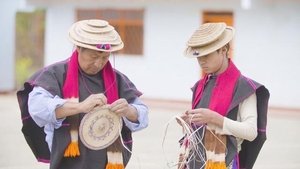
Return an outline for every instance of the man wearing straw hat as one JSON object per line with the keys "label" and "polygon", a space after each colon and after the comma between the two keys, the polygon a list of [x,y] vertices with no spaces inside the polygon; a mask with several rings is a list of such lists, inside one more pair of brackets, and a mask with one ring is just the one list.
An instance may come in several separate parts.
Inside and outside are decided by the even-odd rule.
{"label": "man wearing straw hat", "polygon": [[[122,49],[124,45],[119,35],[111,25],[107,21],[94,19],[96,20],[84,20],[74,23],[69,30],[69,37],[71,41],[76,47],[70,58],[44,68],[33,75],[24,85],[24,89],[18,91],[17,95],[21,110],[23,126],[22,131],[37,160],[44,162],[50,162],[50,169],[113,169],[111,168],[121,169],[125,167],[128,162],[131,155],[132,143],[131,132],[140,130],[148,126],[148,108],[143,104],[139,98],[142,94],[136,88],[134,84],[123,74],[112,67],[109,58],[114,52]],[[85,146],[79,135],[80,123],[85,115],[89,114],[97,107],[106,105],[107,110],[118,116],[123,125],[121,135],[118,139],[114,139],[107,148],[101,149],[90,149]],[[100,130],[108,129],[103,138],[92,135],[95,133],[87,133],[89,137],[101,141],[112,132],[113,128],[111,125],[117,123],[108,115],[104,117],[100,116],[93,120],[90,127],[94,127],[98,118],[108,118],[108,124],[102,124],[96,128]]]}
{"label": "man wearing straw hat", "polygon": [[258,154],[266,138],[266,116],[268,104],[269,94],[268,90],[262,85],[242,75],[231,59],[227,58],[230,47],[230,43],[234,36],[234,28],[228,26],[224,23],[205,23],[198,29],[194,33],[189,40],[185,52],[186,57],[196,58],[204,73],[203,78],[198,81],[192,89],[193,93],[192,105],[192,109],[186,111],[181,117],[190,126],[192,131],[182,139],[182,145],[187,153],[183,152],[178,168],[201,169],[199,168],[214,169],[223,169],[228,168],[232,169],[245,168],[252,168]]}

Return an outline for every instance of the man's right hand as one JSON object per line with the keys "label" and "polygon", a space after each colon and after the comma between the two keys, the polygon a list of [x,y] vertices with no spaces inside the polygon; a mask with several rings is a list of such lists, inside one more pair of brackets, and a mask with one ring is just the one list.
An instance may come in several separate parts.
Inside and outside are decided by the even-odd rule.
{"label": "man's right hand", "polygon": [[58,119],[77,114],[82,113],[88,113],[93,110],[96,106],[102,106],[106,104],[107,104],[107,99],[105,95],[101,93],[102,94],[93,94],[91,95],[83,101],[81,102],[80,103],[69,100],[66,103],[59,107],[55,109],[56,117]]}
{"label": "man's right hand", "polygon": [[91,95],[83,101],[82,102],[81,101],[79,105],[81,112],[85,113],[89,113],[91,111],[97,106],[102,106],[107,104],[107,99],[105,95],[101,93],[102,94],[93,94]]}

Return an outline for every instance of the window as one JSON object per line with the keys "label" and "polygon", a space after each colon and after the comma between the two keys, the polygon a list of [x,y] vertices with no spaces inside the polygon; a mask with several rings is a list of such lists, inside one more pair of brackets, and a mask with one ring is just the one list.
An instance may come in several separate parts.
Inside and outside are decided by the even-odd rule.
{"label": "window", "polygon": [[233,14],[232,12],[220,11],[222,12],[208,11],[204,11],[202,17],[203,15],[203,23],[212,22],[224,22],[229,26],[233,26]]}
{"label": "window", "polygon": [[143,22],[144,14],[144,9],[77,9],[77,20],[90,19],[103,19],[108,21],[117,30],[121,37],[124,43],[124,48],[120,51],[118,53],[134,55],[143,55],[144,39],[143,41],[144,26]]}
{"label": "window", "polygon": [[[229,26],[233,26],[233,12],[225,11],[204,11],[202,14],[202,19],[203,23],[212,22],[224,22]],[[229,50],[229,58],[233,59],[233,43],[231,43],[231,47],[230,45],[231,50]],[[204,76],[204,72],[202,70],[201,75],[202,76]]]}
{"label": "window", "polygon": [[[203,23],[212,22],[224,22],[229,26],[233,26],[233,12],[227,11],[204,11],[202,16],[204,17],[202,19]],[[229,57],[232,58],[233,58],[233,53],[232,48],[233,50],[233,44],[231,44],[230,48],[232,49],[229,52]]]}

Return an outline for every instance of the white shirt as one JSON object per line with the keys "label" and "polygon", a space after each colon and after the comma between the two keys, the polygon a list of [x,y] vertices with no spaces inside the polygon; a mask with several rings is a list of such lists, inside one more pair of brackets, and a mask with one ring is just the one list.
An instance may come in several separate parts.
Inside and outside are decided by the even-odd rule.
{"label": "white shirt", "polygon": [[223,128],[218,127],[210,124],[208,127],[215,130],[217,132],[216,133],[235,136],[237,139],[238,146],[238,150],[242,149],[240,148],[241,145],[244,139],[251,141],[253,141],[257,136],[257,103],[256,94],[254,93],[242,102],[239,105],[239,107],[237,115],[237,121],[224,117]]}
{"label": "white shirt", "polygon": [[[59,119],[56,118],[55,111],[56,108],[62,106],[66,101],[58,96],[54,96],[42,87],[36,86],[29,94],[28,103],[28,107],[29,113],[37,125],[44,128],[44,132],[46,133],[46,141],[48,144],[50,151],[52,146],[53,135],[54,129],[60,128],[65,118]],[[137,109],[138,115],[138,123],[134,123],[128,120],[127,118],[123,117],[126,126],[132,131],[137,131],[147,127],[148,125],[148,107],[141,102],[139,98],[137,98],[130,104]]]}

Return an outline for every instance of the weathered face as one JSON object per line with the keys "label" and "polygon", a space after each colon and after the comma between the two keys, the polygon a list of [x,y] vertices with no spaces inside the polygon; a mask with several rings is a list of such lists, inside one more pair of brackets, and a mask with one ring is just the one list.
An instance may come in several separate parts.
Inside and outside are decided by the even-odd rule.
{"label": "weathered face", "polygon": [[226,70],[228,64],[228,60],[226,56],[226,51],[228,50],[224,47],[217,51],[215,51],[207,55],[196,58],[198,59],[198,62],[203,71],[207,74],[219,74]]}
{"label": "weathered face", "polygon": [[78,61],[81,68],[86,74],[93,75],[97,74],[98,72],[102,70],[105,65],[108,61],[109,60],[110,52],[105,52],[82,48],[77,48],[78,54]]}

